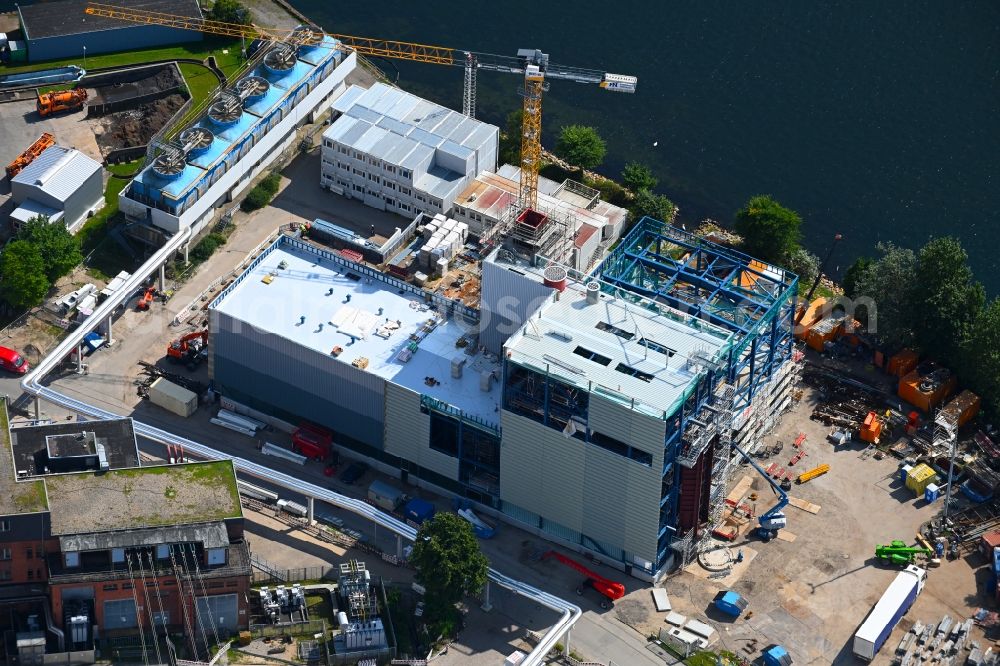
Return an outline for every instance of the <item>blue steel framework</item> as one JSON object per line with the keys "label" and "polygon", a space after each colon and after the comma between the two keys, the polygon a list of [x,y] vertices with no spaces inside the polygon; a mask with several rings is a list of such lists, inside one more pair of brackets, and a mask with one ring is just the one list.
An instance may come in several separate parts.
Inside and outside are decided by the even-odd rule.
{"label": "blue steel framework", "polygon": [[[777,370],[791,358],[798,279],[795,274],[765,265],[749,256],[711,242],[646,216],[628,233],[595,272],[606,284],[662,303],[730,330],[736,335],[724,363],[710,369],[675,412],[667,416],[665,450],[656,569],[661,569],[666,563],[672,541],[680,535],[696,529],[707,517],[718,424],[727,428],[731,418],[748,407],[760,388],[776,375]],[[717,423],[720,387],[724,382],[735,388],[729,415],[722,415],[723,423]],[[687,506],[681,506],[680,499],[682,485]]]}

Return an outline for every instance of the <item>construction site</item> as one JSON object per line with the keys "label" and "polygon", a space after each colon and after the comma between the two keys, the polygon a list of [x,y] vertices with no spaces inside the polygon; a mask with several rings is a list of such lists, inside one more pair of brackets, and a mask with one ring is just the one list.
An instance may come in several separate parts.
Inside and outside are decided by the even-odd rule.
{"label": "construction site", "polygon": [[[426,658],[426,638],[391,614],[386,587],[413,582],[404,547],[436,512],[456,512],[470,524],[493,568],[484,596],[464,609],[475,620],[440,663],[541,663],[545,658],[649,666],[701,656],[732,664],[995,664],[1000,633],[1000,436],[980,412],[980,400],[948,369],[907,349],[881,349],[840,302],[807,294],[795,273],[658,219],[636,218],[575,179],[552,181],[538,175],[542,95],[550,78],[634,93],[636,77],[555,65],[539,50],[522,49],[514,57],[441,49],[433,60],[412,44],[329,35],[305,24],[285,35],[188,17],[183,27],[264,41],[243,71],[177,125],[156,126],[182,107],[176,65],[161,65],[89,88],[86,108],[104,116],[97,140],[102,152],[136,149],[145,164],[121,194],[129,231],[156,249],[149,261],[111,286],[57,297],[52,306],[75,325],[62,342],[42,351],[11,407],[23,422],[132,417],[139,451],[169,469],[150,485],[157,496],[183,491],[220,510],[138,515],[108,499],[109,526],[92,506],[80,516],[91,532],[150,529],[150,523],[216,524],[189,538],[190,569],[215,567],[245,598],[198,601],[199,573],[181,572],[192,598],[159,620],[134,597],[131,614],[115,615],[130,594],[82,598],[91,650],[95,628],[143,635],[142,659],[170,635],[187,635],[191,658],[210,661],[213,646],[230,643],[307,663]],[[477,70],[518,74],[524,86],[521,164],[498,163],[499,128],[474,120]],[[464,68],[462,114],[375,80],[361,58],[374,55]],[[84,552],[90,566],[115,570],[117,542],[93,547],[56,516],[84,482],[105,497],[127,495],[128,473],[45,477],[52,520],[45,537]],[[164,266],[209,231],[232,224],[226,252],[213,255],[181,283],[168,280]],[[239,502],[184,477],[193,459],[224,460]],[[272,170],[284,176],[271,204],[251,214],[234,213],[239,199]],[[169,20],[140,11],[96,6],[93,11],[133,22]],[[80,582],[66,559],[53,558],[44,580]],[[10,483],[50,474],[25,458]],[[421,593],[411,586],[399,604],[418,619]],[[252,554],[242,535],[251,521],[266,544]],[[195,632],[201,605],[226,620]],[[23,170],[52,145],[39,146],[13,168]],[[294,651],[276,637],[290,635],[300,629]],[[380,561],[369,570],[351,548]],[[321,621],[320,607],[339,611]]]}

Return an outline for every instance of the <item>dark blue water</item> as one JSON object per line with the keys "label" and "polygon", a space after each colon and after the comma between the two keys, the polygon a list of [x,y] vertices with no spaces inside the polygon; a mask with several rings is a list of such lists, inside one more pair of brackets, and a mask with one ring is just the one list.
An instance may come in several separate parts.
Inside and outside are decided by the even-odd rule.
{"label": "dark blue water", "polygon": [[[550,52],[553,62],[639,76],[637,95],[619,95],[568,82],[554,82],[544,104],[545,143],[551,147],[559,127],[570,123],[594,124],[610,145],[603,172],[615,176],[628,159],[649,163],[660,179],[659,189],[680,204],[682,221],[691,223],[708,216],[727,223],[747,197],[766,192],[803,214],[806,245],[822,255],[836,231],[845,235],[832,263],[844,268],[860,253],[871,253],[879,239],[917,247],[933,236],[951,234],[963,240],[978,276],[993,294],[1000,292],[1000,189],[997,175],[1000,158],[1000,4],[990,0],[964,2],[840,0],[828,2],[640,2],[636,0],[556,2],[505,0],[497,2],[385,0],[370,3],[293,0],[293,4],[332,32],[409,40],[511,56],[521,46]],[[455,108],[461,108],[462,69],[410,63],[382,62],[385,71],[399,74],[402,87]],[[479,116],[497,124],[519,104],[517,76],[481,73],[479,89]]]}

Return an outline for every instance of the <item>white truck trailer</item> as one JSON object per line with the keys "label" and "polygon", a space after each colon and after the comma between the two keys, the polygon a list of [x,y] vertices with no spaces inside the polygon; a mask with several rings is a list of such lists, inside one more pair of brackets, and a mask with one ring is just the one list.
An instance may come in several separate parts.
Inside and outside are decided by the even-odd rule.
{"label": "white truck trailer", "polygon": [[910,564],[905,570],[900,571],[871,611],[854,636],[853,651],[856,656],[866,661],[871,661],[885,642],[898,622],[912,605],[923,588],[926,580],[926,570]]}

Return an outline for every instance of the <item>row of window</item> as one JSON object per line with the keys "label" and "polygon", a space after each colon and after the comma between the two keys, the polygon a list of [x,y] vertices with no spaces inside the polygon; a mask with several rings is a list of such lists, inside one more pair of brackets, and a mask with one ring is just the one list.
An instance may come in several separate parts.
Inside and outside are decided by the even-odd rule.
{"label": "row of window", "polygon": [[[44,559],[44,552],[41,546],[36,549],[32,547],[27,547],[25,551],[25,559],[33,559],[36,554],[39,559]],[[10,548],[2,548],[0,551],[0,561],[8,561],[12,560],[12,552]]]}
{"label": "row of window", "polygon": [[474,221],[483,222],[485,221],[483,215],[480,214],[460,206],[455,206],[455,214],[457,215],[464,216],[469,219]]}
{"label": "row of window", "polygon": [[367,156],[360,151],[350,149],[340,144],[336,144],[328,139],[323,142],[328,148],[335,149],[338,153],[352,157],[357,160],[383,170],[385,173],[394,174],[398,173],[402,178],[407,179],[412,178],[412,171],[408,169],[383,162],[377,158]]}

